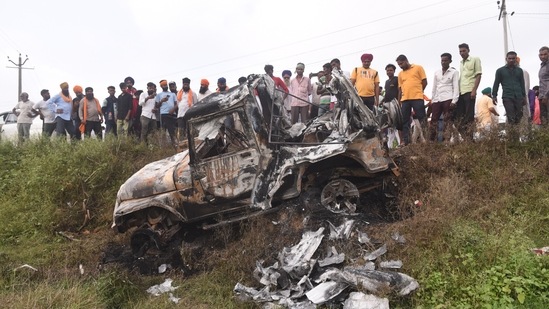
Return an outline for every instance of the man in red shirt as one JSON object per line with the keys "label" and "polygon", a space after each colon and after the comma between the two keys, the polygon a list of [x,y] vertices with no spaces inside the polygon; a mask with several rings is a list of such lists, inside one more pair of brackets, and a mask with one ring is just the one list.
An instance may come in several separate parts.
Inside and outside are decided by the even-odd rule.
{"label": "man in red shirt", "polygon": [[268,64],[266,65],[265,65],[264,69],[267,75],[268,75],[273,79],[276,88],[284,91],[283,101],[286,98],[289,91],[289,90],[286,85],[282,79],[273,75],[274,69],[273,65]]}
{"label": "man in red shirt", "polygon": [[127,91],[132,97],[132,104],[129,123],[129,127],[128,134],[134,134],[139,137],[141,130],[141,125],[139,120],[141,115],[141,110],[139,104],[139,95],[136,95],[137,90],[134,86],[135,82],[132,77],[128,76],[124,80],[127,86]]}

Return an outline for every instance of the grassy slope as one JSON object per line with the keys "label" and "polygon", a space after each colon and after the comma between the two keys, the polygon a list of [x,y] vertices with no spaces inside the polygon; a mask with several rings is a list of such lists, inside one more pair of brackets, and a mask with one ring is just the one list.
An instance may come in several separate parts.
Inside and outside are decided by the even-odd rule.
{"label": "grassy slope", "polygon": [[[146,163],[168,155],[169,151],[156,147],[150,149],[128,141],[108,141],[103,143],[92,140],[71,145],[61,142],[40,141],[16,148],[8,144],[0,144],[0,293],[0,303],[11,308],[189,308],[238,308],[255,306],[233,300],[232,289],[237,281],[255,286],[251,273],[257,259],[273,259],[273,252],[295,243],[296,239],[260,218],[244,226],[244,236],[230,242],[221,231],[218,238],[225,241],[225,246],[210,250],[200,263],[205,272],[185,279],[177,270],[162,276],[141,276],[117,267],[97,269],[103,250],[109,241],[124,243],[128,237],[113,234],[109,228],[116,191],[126,178]],[[549,181],[549,133],[538,131],[530,142],[517,144],[489,140],[482,143],[452,145],[417,145],[406,148],[400,160],[402,174],[399,180],[401,196],[398,214],[406,218],[395,223],[377,226],[370,232],[381,238],[397,230],[408,240],[405,246],[388,249],[404,261],[404,271],[418,279],[422,288],[410,298],[390,296],[392,306],[404,308],[505,308],[509,307],[540,308],[549,301],[549,258],[532,255],[529,248],[549,245]],[[175,286],[181,286],[173,295],[182,298],[180,305],[171,304],[165,296],[153,297],[143,292],[151,285],[161,283],[165,277],[173,277]],[[39,269],[38,273],[27,269],[12,270],[25,263]],[[57,232],[75,236],[79,241],[71,241]],[[90,212],[91,220],[84,223],[85,208]],[[412,206],[415,200],[423,201],[423,206]],[[81,263],[85,271],[82,276],[78,269]]]}

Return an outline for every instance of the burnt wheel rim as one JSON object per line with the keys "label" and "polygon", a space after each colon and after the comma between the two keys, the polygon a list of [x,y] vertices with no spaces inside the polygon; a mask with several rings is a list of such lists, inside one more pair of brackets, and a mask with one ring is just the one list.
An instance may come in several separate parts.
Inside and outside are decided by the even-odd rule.
{"label": "burnt wheel rim", "polygon": [[338,179],[332,181],[325,186],[321,194],[321,204],[333,213],[340,213],[351,214],[356,212],[357,203],[359,199],[359,192],[356,186],[350,181],[343,179]]}

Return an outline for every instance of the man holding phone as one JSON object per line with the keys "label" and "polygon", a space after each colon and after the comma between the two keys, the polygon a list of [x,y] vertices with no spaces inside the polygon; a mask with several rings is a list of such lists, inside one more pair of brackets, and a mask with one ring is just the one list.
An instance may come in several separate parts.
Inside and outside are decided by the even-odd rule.
{"label": "man holding phone", "polygon": [[177,104],[177,99],[175,94],[169,91],[168,86],[168,82],[165,80],[161,80],[159,83],[162,89],[162,92],[157,94],[155,98],[155,109],[160,110],[161,124],[163,129],[168,131],[172,145],[175,146],[176,142],[175,131],[176,117],[175,112]]}

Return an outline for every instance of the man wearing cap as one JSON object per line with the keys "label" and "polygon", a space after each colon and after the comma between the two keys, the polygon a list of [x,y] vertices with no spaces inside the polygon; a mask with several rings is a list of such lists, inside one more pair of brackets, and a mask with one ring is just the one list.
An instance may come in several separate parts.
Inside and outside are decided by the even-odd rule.
{"label": "man wearing cap", "polygon": [[377,71],[370,68],[370,65],[373,60],[373,55],[366,53],[361,56],[362,66],[360,67],[356,67],[351,73],[350,79],[352,83],[355,87],[364,104],[371,110],[373,111],[375,106],[379,106],[379,97],[380,93],[379,88],[379,75]]}
{"label": "man wearing cap", "polygon": [[219,93],[224,93],[228,91],[229,89],[229,88],[226,83],[226,79],[223,77],[222,77],[218,79],[217,85],[218,87],[216,91]]}
{"label": "man wearing cap", "polygon": [[55,129],[55,115],[48,107],[47,102],[51,97],[48,89],[43,89],[40,93],[43,99],[35,104],[33,107],[33,112],[40,115],[40,117],[43,121],[43,126],[42,131],[44,136],[50,137]]}
{"label": "man wearing cap", "polygon": [[157,94],[155,98],[155,109],[158,109],[160,111],[161,123],[162,128],[168,131],[172,145],[175,146],[176,142],[175,128],[176,122],[176,118],[175,111],[177,107],[177,100],[176,95],[169,91],[168,86],[168,82],[165,80],[161,80],[160,85],[163,91]]}
{"label": "man wearing cap", "polygon": [[20,100],[12,110],[17,116],[17,127],[18,133],[19,143],[22,143],[30,138],[30,128],[32,124],[34,116],[32,111],[34,103],[28,99],[29,95],[25,92],[20,93]]}
{"label": "man wearing cap", "polygon": [[107,89],[110,97],[105,98],[102,105],[102,110],[105,120],[106,127],[105,134],[113,133],[117,137],[116,115],[116,111],[115,107],[117,106],[118,100],[116,96],[115,97],[116,90],[114,86],[108,86]]}
{"label": "man wearing cap", "polygon": [[495,78],[492,93],[493,100],[497,105],[497,96],[500,83],[502,87],[502,99],[506,114],[508,124],[519,124],[523,115],[523,105],[527,104],[523,70],[516,66],[516,58],[517,54],[513,51],[509,51],[506,56],[506,65],[496,70]]}
{"label": "man wearing cap", "polygon": [[422,66],[415,64],[410,64],[406,56],[404,55],[399,55],[396,59],[397,64],[402,70],[398,76],[399,94],[399,100],[401,104],[403,120],[402,138],[405,146],[410,143],[411,113],[413,109],[415,115],[422,126],[425,126],[426,113],[424,103],[424,96],[423,92],[427,84],[427,80],[425,72]]}
{"label": "man wearing cap", "polygon": [[71,117],[73,104],[72,99],[70,95],[68,83],[64,82],[60,84],[61,92],[49,99],[47,103],[50,110],[55,114],[56,132],[57,136],[64,136],[68,133],[72,140],[75,136],[75,129]]}
{"label": "man wearing cap", "polygon": [[309,104],[309,97],[312,93],[312,85],[310,79],[306,76],[303,75],[306,66],[302,63],[298,63],[296,66],[296,77],[291,80],[290,83],[289,91],[292,96],[290,106],[291,104],[291,120],[292,124],[296,123],[301,119],[301,123],[306,123],[309,118],[309,111],[311,104]]}
{"label": "man wearing cap", "polygon": [[212,93],[211,89],[210,91],[209,88],[209,81],[206,79],[201,79],[200,83],[200,87],[197,97],[198,102]]}
{"label": "man wearing cap", "polygon": [[[459,72],[450,65],[452,58],[451,54],[447,53],[443,53],[440,57],[441,61],[441,69],[435,71],[432,89],[432,101],[427,105],[430,105],[432,109],[432,115],[429,128],[430,130],[429,140],[433,142],[437,140],[438,123],[441,116],[443,116],[443,127],[442,131],[444,135],[448,134],[447,133],[448,124],[451,118],[450,110],[455,106],[459,98]],[[443,136],[445,140],[449,140],[449,136]]]}
{"label": "man wearing cap", "polygon": [[190,88],[190,79],[186,77],[182,79],[182,89],[178,92],[177,97],[177,104],[178,110],[177,115],[178,137],[179,140],[182,140],[186,138],[186,122],[184,116],[188,109],[192,106],[198,102],[197,96]]}
{"label": "man wearing cap", "polygon": [[141,141],[147,143],[149,133],[153,132],[156,127],[156,116],[153,111],[155,107],[155,103],[156,93],[157,89],[155,84],[150,81],[147,85],[147,92],[143,92],[140,97],[139,104],[142,108],[142,112],[140,117],[141,127]]}
{"label": "man wearing cap", "polygon": [[79,117],[84,128],[83,134],[84,132],[88,139],[91,135],[91,131],[93,130],[97,139],[102,140],[102,124],[104,119],[100,103],[94,96],[93,89],[92,87],[85,87],[85,97],[81,100],[78,113],[79,113]]}
{"label": "man wearing cap", "polygon": [[72,107],[72,113],[71,115],[75,131],[74,133],[77,140],[81,140],[81,133],[79,129],[81,122],[78,111],[79,111],[80,102],[84,96],[82,87],[78,85],[73,86],[73,91],[75,95],[75,97],[72,102],[73,106]]}
{"label": "man wearing cap", "polygon": [[498,124],[497,123],[492,115],[499,116],[492,98],[491,94],[492,88],[488,87],[482,90],[482,96],[476,104],[477,116],[477,126],[480,134],[486,133],[493,127]]}
{"label": "man wearing cap", "polygon": [[119,85],[121,93],[118,97],[117,110],[116,116],[117,122],[117,132],[118,136],[128,136],[131,122],[130,123],[133,100],[132,95],[128,92],[128,88],[127,83],[121,82]]}
{"label": "man wearing cap", "polygon": [[175,81],[170,81],[168,85],[169,87],[169,91],[177,95],[178,93],[177,86]]}

